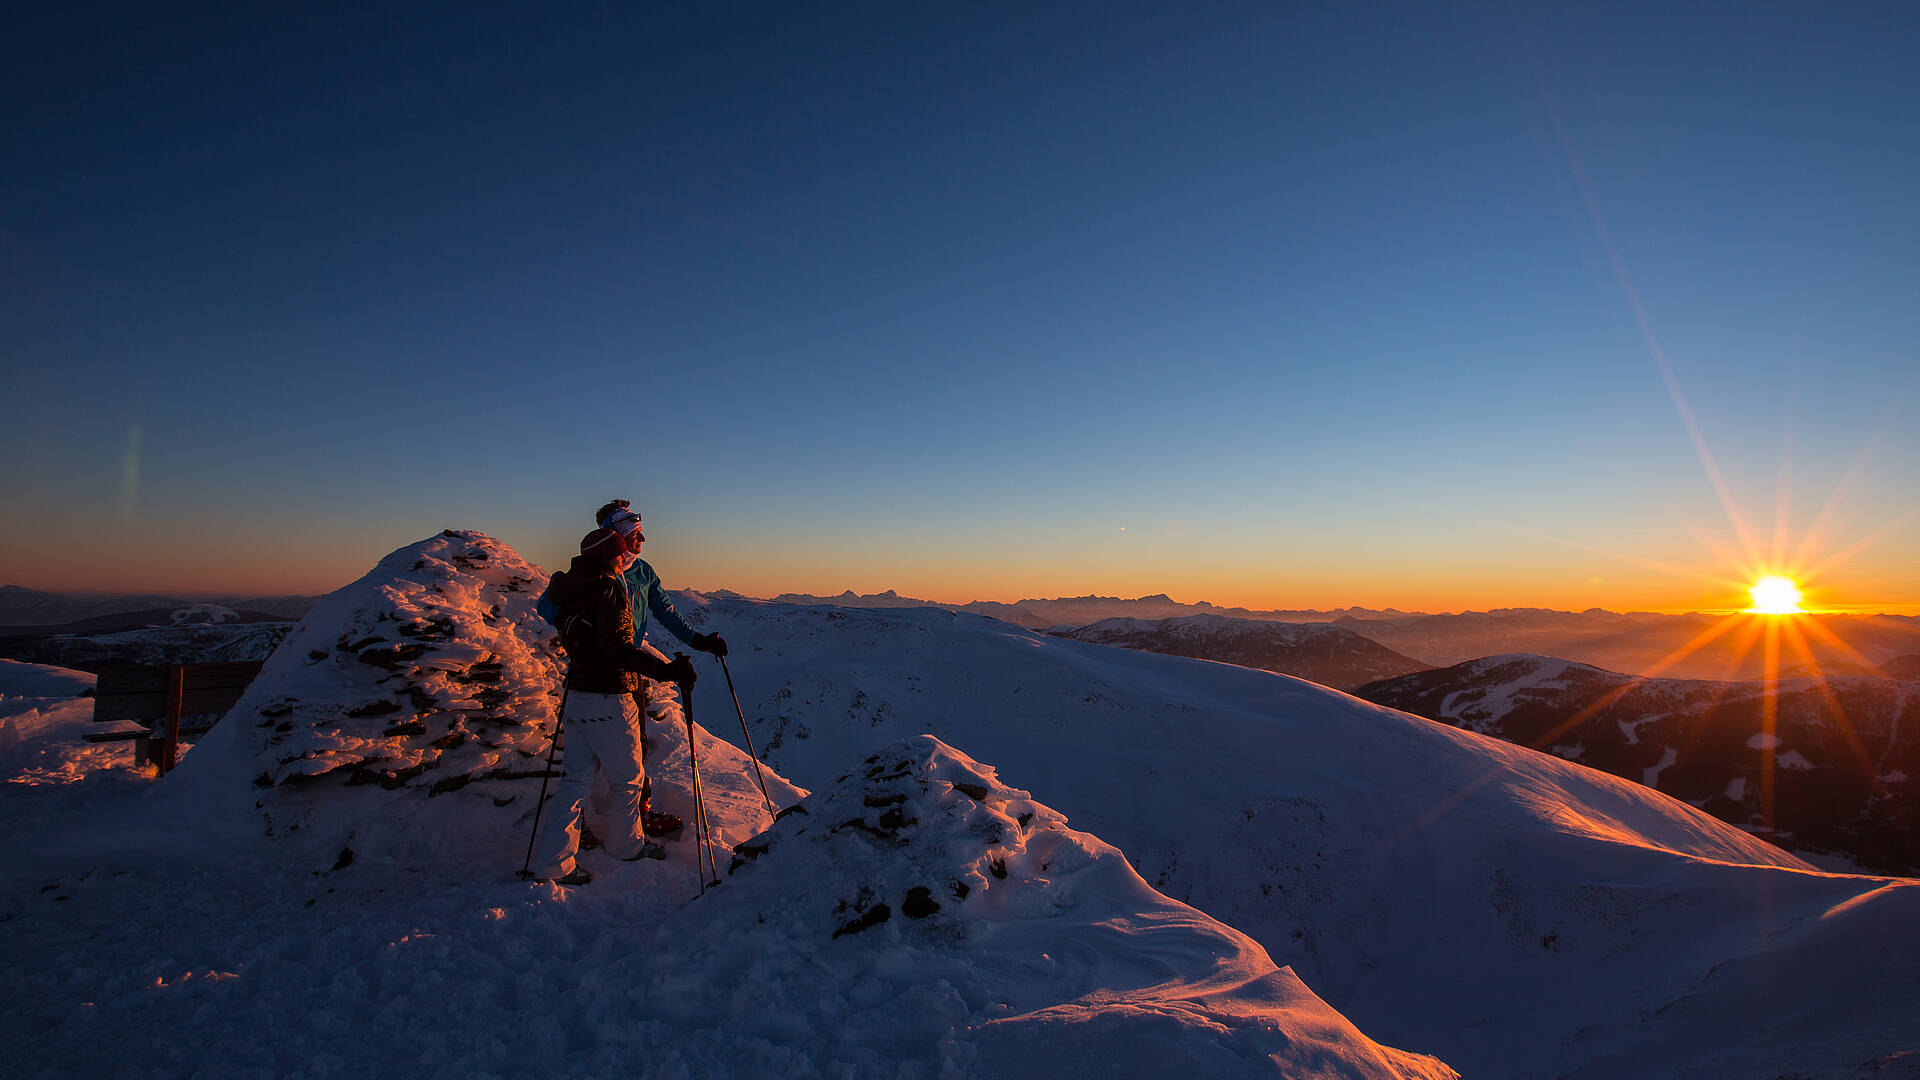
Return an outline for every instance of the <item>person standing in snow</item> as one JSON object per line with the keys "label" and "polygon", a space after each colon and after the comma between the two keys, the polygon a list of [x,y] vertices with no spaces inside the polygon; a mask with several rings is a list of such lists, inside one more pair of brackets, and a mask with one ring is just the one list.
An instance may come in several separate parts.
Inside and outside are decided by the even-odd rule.
{"label": "person standing in snow", "polygon": [[596,511],[595,520],[598,527],[619,533],[630,545],[635,557],[622,576],[628,588],[636,642],[643,640],[650,614],[675,637],[692,648],[720,658],[728,655],[726,642],[716,633],[700,634],[685,622],[666,595],[659,576],[646,561],[637,557],[644,539],[640,515],[631,509],[629,500],[615,499]]}
{"label": "person standing in snow", "polygon": [[586,535],[569,569],[554,574],[542,603],[551,602],[568,656],[566,708],[562,720],[568,734],[564,775],[558,783],[552,813],[541,820],[531,872],[538,881],[581,886],[593,875],[577,863],[581,811],[596,773],[606,782],[612,834],[602,839],[608,854],[623,861],[665,854],[647,839],[643,827],[645,773],[641,734],[642,715],[634,696],[642,675],[691,687],[697,678],[688,658],[665,661],[638,646],[627,584],[622,575],[638,560],[639,536],[637,527],[627,533],[601,527]]}
{"label": "person standing in snow", "polygon": [[[636,644],[643,641],[650,615],[675,637],[695,650],[709,653],[717,658],[728,656],[726,641],[716,633],[699,634],[678,614],[653,568],[638,556],[644,539],[641,515],[631,509],[630,500],[614,499],[595,512],[596,526],[620,534],[635,556],[621,575],[627,588]],[[650,780],[642,785],[643,820],[650,835],[669,835],[682,826],[679,819],[670,815],[653,813],[650,801]],[[648,705],[647,687],[643,681],[634,693],[635,701],[644,725]]]}

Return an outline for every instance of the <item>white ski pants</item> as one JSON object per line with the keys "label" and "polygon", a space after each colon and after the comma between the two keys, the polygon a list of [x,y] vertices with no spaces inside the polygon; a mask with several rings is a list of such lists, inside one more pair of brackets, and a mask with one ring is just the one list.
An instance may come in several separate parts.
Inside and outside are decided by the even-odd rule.
{"label": "white ski pants", "polygon": [[572,872],[578,847],[581,813],[596,774],[605,784],[607,799],[605,808],[610,834],[602,837],[607,853],[617,859],[635,858],[645,841],[642,829],[642,785],[644,778],[640,714],[631,694],[595,694],[569,690],[562,723],[565,732],[564,775],[555,782],[554,794],[542,813],[531,869],[537,878],[557,877]]}

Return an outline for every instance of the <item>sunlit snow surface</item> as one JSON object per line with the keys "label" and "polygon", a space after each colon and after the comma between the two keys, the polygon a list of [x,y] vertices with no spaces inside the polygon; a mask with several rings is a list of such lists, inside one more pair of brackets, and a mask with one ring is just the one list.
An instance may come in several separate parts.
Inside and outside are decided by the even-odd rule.
{"label": "sunlit snow surface", "polygon": [[[725,881],[697,900],[693,830],[669,845],[669,861],[622,864],[585,852],[597,880],[579,891],[516,882],[539,779],[506,767],[542,748],[535,741],[499,742],[482,757],[455,754],[476,737],[457,696],[409,694],[452,648],[364,664],[359,634],[384,626],[485,625],[476,647],[503,661],[496,686],[535,734],[548,721],[550,676],[516,660],[510,633],[537,657],[538,627],[501,627],[520,595],[502,552],[473,560],[476,533],[428,540],[426,554],[463,546],[473,567],[407,550],[316,608],[242,703],[158,786],[121,777],[48,815],[45,788],[0,787],[0,825],[25,841],[0,877],[1,975],[14,998],[0,1029],[32,1050],[9,1070],[24,1075],[1024,1076],[1039,1071],[1082,1074],[1376,1077],[1453,1075],[1436,1061],[1375,1045],[1245,936],[1149,888],[1118,853],[963,754],[928,737],[891,743],[882,762],[852,754],[812,799],[769,770],[776,803],[801,806],[772,825],[743,752],[693,724]],[[663,694],[650,712],[657,804],[691,818],[685,702]],[[706,725],[731,724],[720,678],[703,679],[697,697]],[[406,707],[377,717],[349,713],[384,693]],[[470,739],[435,748],[439,724]]]}
{"label": "sunlit snow surface", "polygon": [[[733,672],[780,805],[817,792],[771,828],[744,756],[718,667],[703,658],[697,700],[702,771],[724,843],[748,842],[738,871],[698,901],[691,829],[664,863],[617,864],[587,852],[595,883],[576,891],[516,883],[538,781],[504,767],[538,755],[553,686],[530,661],[500,684],[521,705],[524,736],[476,767],[458,756],[404,777],[383,760],[425,761],[434,737],[345,724],[273,743],[274,727],[223,722],[166,783],[67,784],[87,798],[50,805],[48,787],[0,786],[0,825],[20,842],[1,879],[2,977],[18,1004],[2,1013],[25,1075],[295,1074],[747,1076],[1116,1075],[1417,1075],[1439,1067],[1370,1042],[1436,1056],[1472,1077],[1912,1076],[1920,890],[1907,881],[1828,875],[1641,786],[1278,675],[1042,637],[992,620],[937,611],[863,612],[681,597],[691,621],[727,635]],[[313,717],[383,686],[414,715],[412,698],[384,665],[330,659],[257,684],[258,701],[297,696]],[[683,703],[656,702],[658,802],[689,808]],[[311,640],[337,643],[342,624],[384,611],[377,573],[315,609]],[[359,756],[330,775],[254,784],[289,754],[348,747]],[[456,613],[502,634],[488,588],[458,579],[475,606]],[[438,694],[419,713],[460,712]]]}

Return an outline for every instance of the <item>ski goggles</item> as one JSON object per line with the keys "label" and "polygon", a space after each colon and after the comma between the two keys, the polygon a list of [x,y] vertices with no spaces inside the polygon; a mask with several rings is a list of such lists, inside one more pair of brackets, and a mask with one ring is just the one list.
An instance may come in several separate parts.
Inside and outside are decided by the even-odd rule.
{"label": "ski goggles", "polygon": [[601,526],[611,530],[630,540],[645,540],[641,534],[641,516],[627,507],[622,507],[607,516]]}

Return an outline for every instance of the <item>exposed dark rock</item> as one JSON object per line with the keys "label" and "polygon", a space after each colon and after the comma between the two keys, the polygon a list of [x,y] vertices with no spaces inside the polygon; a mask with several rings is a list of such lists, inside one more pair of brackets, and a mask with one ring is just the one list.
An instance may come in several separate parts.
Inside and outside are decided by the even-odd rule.
{"label": "exposed dark rock", "polygon": [[908,917],[917,919],[929,916],[940,910],[940,905],[932,899],[931,890],[923,885],[911,888],[901,906],[902,913]]}
{"label": "exposed dark rock", "polygon": [[892,914],[888,905],[881,903],[869,908],[858,917],[844,924],[833,932],[832,937],[836,939],[843,936],[860,932],[887,921]]}

